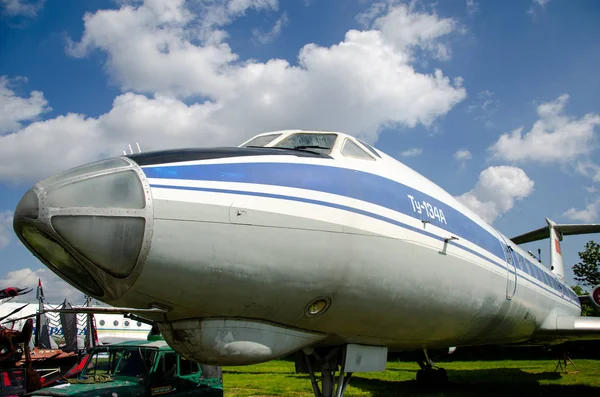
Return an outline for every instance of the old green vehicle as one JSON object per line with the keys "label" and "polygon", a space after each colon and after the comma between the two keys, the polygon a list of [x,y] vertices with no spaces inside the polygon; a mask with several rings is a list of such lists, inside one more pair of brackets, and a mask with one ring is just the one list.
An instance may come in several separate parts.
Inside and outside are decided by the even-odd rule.
{"label": "old green vehicle", "polygon": [[102,396],[117,397],[140,396],[223,396],[223,385],[220,367],[204,365],[188,360],[176,352],[159,336],[149,335],[147,341],[130,341],[95,347],[82,363],[83,370],[77,377],[51,387],[47,387],[27,394],[29,396]]}

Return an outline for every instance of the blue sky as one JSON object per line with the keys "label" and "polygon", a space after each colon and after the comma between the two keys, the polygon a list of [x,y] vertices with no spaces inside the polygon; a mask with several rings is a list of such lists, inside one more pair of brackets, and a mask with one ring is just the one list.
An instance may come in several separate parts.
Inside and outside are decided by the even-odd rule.
{"label": "blue sky", "polygon": [[[414,1],[234,0],[210,1],[106,1],[53,3],[41,1],[0,0],[0,274],[0,285],[11,283],[33,286],[38,276],[57,291],[53,298],[62,299],[66,290],[13,236],[10,216],[21,196],[36,181],[62,169],[120,153],[128,143],[139,142],[144,150],[186,146],[235,145],[262,131],[287,128],[313,128],[334,129],[358,135],[423,174],[460,199],[509,237],[545,225],[544,216],[559,222],[598,222],[600,170],[596,135],[600,127],[600,78],[596,70],[600,60],[600,4],[593,0],[525,0],[517,2],[485,2],[480,0]],[[567,237],[562,246],[567,266],[576,263],[585,243],[596,236]],[[526,249],[542,248],[542,258],[548,250],[548,241],[528,244]]]}

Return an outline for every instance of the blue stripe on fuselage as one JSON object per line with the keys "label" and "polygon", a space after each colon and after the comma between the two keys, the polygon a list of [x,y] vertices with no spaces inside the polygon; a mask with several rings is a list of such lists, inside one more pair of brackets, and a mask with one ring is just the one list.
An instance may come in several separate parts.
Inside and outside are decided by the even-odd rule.
{"label": "blue stripe on fuselage", "polygon": [[[420,220],[425,220],[451,233],[462,237],[495,255],[503,262],[506,260],[501,242],[498,238],[471,219],[448,205],[420,191],[384,177],[365,172],[343,168],[319,165],[292,163],[228,163],[226,164],[201,164],[185,166],[155,167],[142,168],[148,178],[156,178],[248,183],[290,187],[334,194],[375,204]],[[420,215],[414,210],[409,195],[416,201],[421,203],[425,201],[443,212],[446,223],[440,221],[440,219],[427,216],[424,209]]]}
{"label": "blue stripe on fuselage", "polygon": [[[326,206],[331,208],[335,208],[352,212],[390,223],[403,228],[422,234],[440,241],[444,241],[444,238],[429,232],[381,215],[355,208],[329,202],[292,196],[267,193],[245,191],[224,189],[183,186],[152,184],[150,186],[154,188],[198,191],[219,193],[245,195],[251,196],[290,200],[307,203]],[[493,260],[489,257],[462,245],[459,241],[449,241],[448,244],[456,246],[479,257],[488,262],[503,269],[506,269],[506,263],[502,264]],[[533,276],[528,274],[530,282],[560,298],[568,300],[560,295],[557,291],[541,283]],[[515,273],[509,268],[510,275]]]}
{"label": "blue stripe on fuselage", "polygon": [[[507,265],[503,246],[501,240],[470,218],[451,207],[426,194],[395,181],[376,175],[360,171],[329,166],[291,163],[228,163],[226,164],[199,164],[184,166],[149,166],[142,168],[148,178],[194,180],[247,183],[290,187],[325,192],[369,202],[412,217],[421,220],[426,220],[439,227],[464,238],[496,256],[502,265],[494,260],[462,245],[460,241],[451,243],[480,257],[493,264],[506,269]],[[268,193],[245,192],[222,189],[198,188],[167,185],[152,185],[153,187],[175,189],[210,191],[288,199],[318,204],[350,211],[395,224],[440,240],[444,238],[377,214],[333,203]],[[409,194],[417,201],[425,201],[442,210],[447,224],[442,223],[436,218],[430,218],[423,212],[421,217],[413,209]],[[535,285],[569,302],[569,297],[563,297],[555,288],[549,287],[526,269],[519,269],[525,271]],[[539,267],[526,258],[521,258],[540,271]]]}

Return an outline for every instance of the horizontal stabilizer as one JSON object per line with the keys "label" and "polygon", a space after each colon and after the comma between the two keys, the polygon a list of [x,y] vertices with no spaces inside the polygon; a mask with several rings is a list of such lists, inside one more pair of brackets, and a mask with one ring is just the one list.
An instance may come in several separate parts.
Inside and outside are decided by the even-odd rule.
{"label": "horizontal stabilizer", "polygon": [[[600,233],[600,224],[558,224],[553,227],[559,234],[559,238],[562,242],[562,236]],[[514,237],[514,238],[509,239],[518,245],[531,242],[545,239],[550,237],[550,230],[548,226]]]}

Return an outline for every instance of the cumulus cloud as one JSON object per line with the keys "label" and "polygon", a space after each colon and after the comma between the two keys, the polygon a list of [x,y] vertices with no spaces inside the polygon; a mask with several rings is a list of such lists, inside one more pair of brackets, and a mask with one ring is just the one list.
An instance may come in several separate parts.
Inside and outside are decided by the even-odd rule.
{"label": "cumulus cloud", "polygon": [[45,0],[34,1],[22,0],[0,0],[0,8],[3,14],[9,16],[21,16],[32,17],[36,16],[38,11],[43,7]]}
{"label": "cumulus cloud", "polygon": [[289,19],[285,11],[280,18],[276,21],[272,28],[268,32],[264,32],[258,29],[253,29],[252,34],[255,40],[262,44],[267,44],[271,42],[281,34],[281,30],[289,23]]}
{"label": "cumulus cloud", "polygon": [[72,304],[82,304],[84,299],[84,294],[69,285],[49,270],[44,268],[37,269],[25,268],[17,270],[9,271],[0,282],[3,287],[33,288],[33,291],[28,294],[14,298],[11,302],[32,302],[36,301],[36,296],[35,292],[38,284],[38,279],[41,279],[44,294],[47,303],[54,304],[62,303],[66,297]]}
{"label": "cumulus cloud", "polygon": [[476,0],[466,0],[466,4],[467,12],[471,15],[475,14],[479,9],[478,3],[474,1]]}
{"label": "cumulus cloud", "polygon": [[435,13],[431,13],[416,11],[414,1],[408,5],[392,1],[384,2],[374,2],[368,10],[357,16],[357,20],[364,26],[369,26],[380,31],[398,51],[404,52],[407,57],[412,57],[412,49],[418,48],[429,52],[439,59],[446,60],[450,58],[450,47],[438,40],[445,36],[459,29],[455,19],[438,17]]}
{"label": "cumulus cloud", "polygon": [[[120,154],[127,143],[140,142],[144,151],[185,146],[236,145],[258,132],[291,128],[335,130],[350,133],[372,143],[382,127],[431,125],[467,96],[459,77],[453,82],[438,69],[429,74],[417,72],[411,65],[409,50],[413,48],[435,48],[437,39],[452,30],[452,21],[423,13],[409,14],[405,6],[392,7],[387,15],[378,17],[377,27],[362,31],[349,30],[341,42],[327,47],[309,43],[300,49],[296,67],[283,59],[271,59],[266,62],[240,61],[227,44],[212,37],[199,43],[190,38],[205,22],[179,1],[147,0],[144,4],[128,3],[115,10],[101,10],[85,16],[83,36],[70,47],[74,54],[82,56],[97,50],[107,53],[106,70],[114,81],[126,92],[114,99],[111,111],[94,118],[79,114],[69,114],[30,125],[15,133],[0,138],[0,179],[44,177],[56,171],[107,156]],[[211,26],[222,24],[251,5],[257,8],[274,8],[275,2],[256,0],[230,0],[224,14],[211,14]],[[200,103],[190,103],[189,97],[204,98]],[[395,23],[412,33],[400,34],[401,27],[392,28]],[[27,166],[14,167],[16,159]]]}
{"label": "cumulus cloud", "polygon": [[465,149],[460,149],[455,152],[453,156],[456,160],[461,161],[466,161],[471,159],[472,157],[472,155],[470,151]]}
{"label": "cumulus cloud", "polygon": [[553,101],[539,105],[537,111],[539,118],[528,133],[523,134],[524,127],[520,127],[509,133],[501,135],[497,142],[487,149],[493,153],[493,158],[516,162],[530,162],[550,163],[554,162],[563,163],[571,162],[590,152],[594,147],[594,131],[600,123],[600,115],[592,113],[587,114],[580,118],[571,117],[564,115],[564,109],[569,97],[565,93]]}
{"label": "cumulus cloud", "polygon": [[503,214],[513,208],[515,201],[528,197],[533,191],[534,183],[526,174],[522,169],[510,166],[492,166],[481,172],[477,183],[474,188],[460,196],[455,198],[477,214],[488,223],[492,223]]}
{"label": "cumulus cloud", "polygon": [[583,222],[591,222],[595,221],[598,217],[598,212],[600,208],[600,200],[596,200],[596,201],[589,204],[583,210],[578,210],[573,207],[564,212],[563,215],[569,219],[576,221]]}
{"label": "cumulus cloud", "polygon": [[401,152],[400,156],[401,155],[403,157],[413,157],[418,156],[422,154],[423,150],[422,148],[411,148]]}
{"label": "cumulus cloud", "polygon": [[0,250],[6,248],[9,244],[11,240],[12,234],[12,229],[13,215],[12,211],[2,211],[0,214]]}
{"label": "cumulus cloud", "polygon": [[47,106],[47,101],[44,97],[43,93],[39,91],[32,91],[29,97],[18,96],[11,88],[18,81],[26,81],[26,79],[20,78],[16,78],[11,80],[6,76],[0,76],[0,134],[15,131],[22,127],[21,122],[30,120],[34,120],[43,113],[52,109]]}

